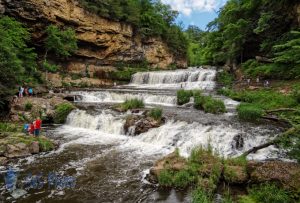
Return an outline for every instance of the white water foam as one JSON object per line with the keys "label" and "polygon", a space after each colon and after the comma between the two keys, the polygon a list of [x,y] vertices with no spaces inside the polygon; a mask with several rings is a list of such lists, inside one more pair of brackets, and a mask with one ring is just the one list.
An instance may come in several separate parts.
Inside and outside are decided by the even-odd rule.
{"label": "white water foam", "polygon": [[[260,130],[247,134],[243,134],[244,142],[244,148],[240,150],[233,148],[234,137],[242,133],[241,130],[228,126],[203,125],[199,123],[190,123],[179,121],[170,121],[158,128],[154,128],[143,134],[133,137],[124,135],[123,126],[125,119],[111,114],[104,111],[99,114],[94,116],[80,110],[76,110],[71,113],[68,119],[68,124],[60,129],[60,133],[65,134],[65,138],[69,140],[62,148],[71,144],[81,144],[90,145],[105,144],[107,145],[112,144],[121,150],[130,151],[149,156],[158,155],[165,155],[172,152],[178,147],[183,156],[188,156],[193,148],[200,146],[207,147],[209,144],[220,156],[229,157],[240,155],[245,151],[257,145],[257,143],[263,143],[267,141],[266,136],[259,134]],[[275,157],[271,152],[276,149],[272,147],[252,156],[251,159],[262,159]]]}

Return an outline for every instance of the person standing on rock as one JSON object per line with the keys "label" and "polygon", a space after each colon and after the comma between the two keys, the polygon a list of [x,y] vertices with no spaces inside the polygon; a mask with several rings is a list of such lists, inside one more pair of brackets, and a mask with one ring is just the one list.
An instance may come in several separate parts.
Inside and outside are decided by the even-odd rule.
{"label": "person standing on rock", "polygon": [[30,123],[29,128],[28,130],[30,135],[33,135],[34,133],[34,124],[32,123]]}
{"label": "person standing on rock", "polygon": [[30,86],[28,89],[28,92],[30,97],[33,96],[33,90]]}
{"label": "person standing on rock", "polygon": [[38,117],[34,122],[34,134],[35,136],[39,136],[41,128],[42,122],[40,118]]}
{"label": "person standing on rock", "polygon": [[23,97],[24,89],[21,85],[19,88],[19,96],[20,98]]}

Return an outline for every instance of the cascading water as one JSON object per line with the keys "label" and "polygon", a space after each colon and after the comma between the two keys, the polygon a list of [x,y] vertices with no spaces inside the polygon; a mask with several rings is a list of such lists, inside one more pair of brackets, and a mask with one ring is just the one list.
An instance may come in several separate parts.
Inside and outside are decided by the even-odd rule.
{"label": "cascading water", "polygon": [[143,72],[134,74],[132,78],[129,86],[133,87],[144,88],[169,89],[182,89],[180,88],[189,89],[196,89],[209,90],[213,90],[215,86],[214,80],[216,75],[216,70],[214,69],[194,68],[190,68],[186,70],[167,71],[151,72]]}
{"label": "cascading water", "polygon": [[[234,114],[214,115],[201,112],[192,108],[179,108],[176,104],[176,89],[201,89],[205,92],[213,90],[215,86],[214,80],[216,73],[216,69],[191,68],[184,70],[138,73],[133,76],[130,84],[126,86],[110,89],[95,91],[79,91],[70,93],[79,96],[77,101],[84,110],[75,110],[68,116],[66,124],[49,132],[53,138],[61,142],[60,148],[53,153],[43,156],[38,156],[29,160],[22,165],[22,170],[27,172],[38,171],[46,173],[54,171],[59,173],[76,177],[77,185],[74,189],[66,191],[43,189],[39,193],[31,192],[22,202],[58,201],[63,202],[168,202],[176,203],[183,202],[190,202],[189,195],[176,192],[162,194],[148,187],[141,180],[147,170],[152,166],[155,161],[179,148],[180,153],[184,156],[188,156],[193,148],[200,146],[206,147],[209,145],[222,156],[227,157],[236,156],[253,147],[266,142],[270,135],[276,136],[279,132],[269,127],[263,126],[259,127],[241,123],[234,119]],[[124,127],[126,117],[131,115],[131,112],[122,113],[111,110],[106,105],[98,105],[98,103],[119,103],[132,98],[142,99],[147,105],[160,105],[167,119],[165,124],[134,137],[125,134]],[[278,157],[277,150],[272,146],[247,157],[251,159],[261,160]],[[227,109],[233,109],[239,104],[227,98],[216,96],[225,102]]]}

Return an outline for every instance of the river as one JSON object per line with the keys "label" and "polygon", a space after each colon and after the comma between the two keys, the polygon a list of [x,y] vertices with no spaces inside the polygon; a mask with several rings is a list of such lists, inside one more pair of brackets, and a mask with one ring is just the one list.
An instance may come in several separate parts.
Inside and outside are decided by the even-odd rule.
{"label": "river", "polygon": [[[234,157],[255,146],[265,142],[269,138],[278,134],[279,129],[271,125],[255,125],[237,121],[235,108],[239,103],[227,98],[214,94],[215,86],[216,69],[191,68],[186,70],[165,71],[138,73],[133,76],[130,84],[109,89],[78,91],[69,92],[77,96],[76,103],[78,109],[73,111],[68,117],[66,124],[60,126],[45,128],[46,135],[62,143],[58,150],[50,153],[37,155],[15,161],[14,167],[19,173],[18,180],[22,181],[30,174],[35,175],[39,174],[45,182],[40,188],[31,188],[26,195],[17,200],[17,202],[114,202],[166,202],[173,203],[190,202],[189,191],[181,191],[160,189],[156,185],[152,185],[146,181],[145,177],[155,161],[179,148],[181,155],[187,157],[193,148],[201,145],[205,147],[209,145],[221,156],[228,157]],[[123,128],[126,118],[131,112],[122,113],[111,110],[111,106],[131,98],[143,99],[147,107],[151,108],[158,106],[163,109],[166,123],[160,127],[134,137],[125,134]],[[228,112],[222,115],[207,114],[192,108],[192,102],[180,107],[176,105],[176,90],[181,88],[188,89],[202,89],[205,94],[211,94],[215,97],[224,100]],[[73,177],[76,181],[76,185],[70,189],[51,187],[47,182],[50,173],[54,173],[61,177]],[[278,150],[273,147],[268,147],[248,157],[249,159],[260,160],[279,158]],[[3,178],[1,177],[0,187],[2,198],[8,202],[14,202],[13,198],[5,191]],[[2,167],[4,172],[7,168]]]}

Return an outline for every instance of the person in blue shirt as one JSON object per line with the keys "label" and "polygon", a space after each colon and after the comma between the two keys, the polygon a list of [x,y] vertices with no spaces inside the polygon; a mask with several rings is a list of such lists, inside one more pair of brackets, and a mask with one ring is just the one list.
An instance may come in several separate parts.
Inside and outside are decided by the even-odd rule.
{"label": "person in blue shirt", "polygon": [[29,88],[28,89],[29,96],[32,96],[33,94],[33,89],[31,87]]}
{"label": "person in blue shirt", "polygon": [[23,131],[27,134],[28,133],[29,125],[30,124],[24,124],[23,129]]}

